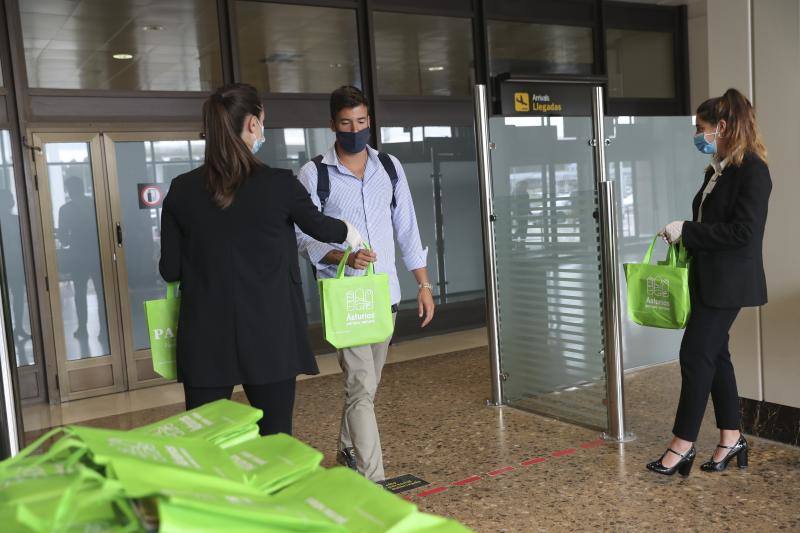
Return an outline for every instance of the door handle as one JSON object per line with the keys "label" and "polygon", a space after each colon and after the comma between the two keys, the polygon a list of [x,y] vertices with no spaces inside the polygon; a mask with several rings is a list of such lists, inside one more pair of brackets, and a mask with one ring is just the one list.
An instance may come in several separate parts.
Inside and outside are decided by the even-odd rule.
{"label": "door handle", "polygon": [[123,235],[121,223],[117,222],[116,225],[116,235],[117,245],[118,247],[122,247],[123,243]]}

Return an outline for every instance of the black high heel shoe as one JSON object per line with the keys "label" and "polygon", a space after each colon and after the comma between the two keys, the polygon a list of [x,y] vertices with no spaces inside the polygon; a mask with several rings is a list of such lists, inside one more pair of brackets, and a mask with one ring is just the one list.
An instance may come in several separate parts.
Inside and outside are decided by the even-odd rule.
{"label": "black high heel shoe", "polygon": [[[689,451],[687,451],[684,455],[670,448],[664,453],[658,461],[652,462],[646,465],[647,469],[659,474],[671,476],[678,472],[684,477],[689,476],[696,456],[696,450],[693,444]],[[662,462],[667,453],[672,453],[681,457],[677,464],[672,467],[665,467]]]}
{"label": "black high heel shoe", "polygon": [[718,462],[714,462],[713,458],[701,465],[701,470],[707,472],[720,472],[725,470],[732,459],[736,456],[737,462],[737,466],[741,469],[748,467],[748,459],[749,445],[742,435],[733,446],[718,445],[717,448],[729,449],[724,458]]}

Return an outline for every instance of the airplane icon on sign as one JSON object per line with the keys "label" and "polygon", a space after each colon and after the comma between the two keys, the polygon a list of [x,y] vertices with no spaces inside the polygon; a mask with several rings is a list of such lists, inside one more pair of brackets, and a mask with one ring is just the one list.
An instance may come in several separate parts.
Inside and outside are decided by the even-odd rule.
{"label": "airplane icon on sign", "polygon": [[515,111],[520,112],[530,112],[530,98],[528,92],[516,92],[514,95],[514,107]]}

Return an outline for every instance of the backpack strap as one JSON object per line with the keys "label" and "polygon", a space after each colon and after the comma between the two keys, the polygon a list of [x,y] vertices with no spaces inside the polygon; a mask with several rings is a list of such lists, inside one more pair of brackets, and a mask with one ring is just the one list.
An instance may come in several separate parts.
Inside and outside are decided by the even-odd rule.
{"label": "backpack strap", "polygon": [[[330,180],[327,165],[322,163],[323,155],[318,155],[311,160],[315,165],[317,172],[317,195],[320,201],[321,207],[321,211],[324,212],[325,206],[330,195]],[[391,205],[392,209],[396,207],[396,200],[395,193],[397,184],[399,177],[397,170],[389,154],[383,152],[379,152],[378,157],[384,169],[390,178],[393,193]]]}
{"label": "backpack strap", "polygon": [[389,154],[379,151],[378,156],[381,163],[390,178],[393,192],[391,206],[394,210],[396,206],[396,200],[395,193],[396,187],[399,177],[395,166]]}
{"label": "backpack strap", "polygon": [[325,206],[330,195],[330,183],[328,169],[327,165],[322,163],[323,155],[321,154],[312,159],[317,171],[317,195],[320,201],[321,207],[320,211],[324,213]]}

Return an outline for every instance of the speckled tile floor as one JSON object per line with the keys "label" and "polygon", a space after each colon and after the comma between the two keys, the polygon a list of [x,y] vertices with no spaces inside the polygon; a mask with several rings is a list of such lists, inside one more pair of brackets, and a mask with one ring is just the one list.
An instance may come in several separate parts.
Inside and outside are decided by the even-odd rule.
{"label": "speckled tile floor", "polygon": [[[597,432],[508,408],[489,408],[484,405],[489,393],[488,361],[485,347],[389,365],[377,398],[377,413],[382,430],[387,477],[411,472],[432,485],[406,494],[425,511],[450,516],[479,531],[582,531],[593,530],[636,531],[759,531],[800,530],[800,449],[753,438],[750,466],[745,472],[735,468],[718,475],[702,473],[697,466],[688,479],[659,477],[646,471],[643,464],[658,457],[668,442],[680,380],[675,363],[649,369],[625,376],[629,422],[638,439],[625,445],[597,444]],[[299,382],[295,421],[297,436],[326,453],[325,466],[333,466],[342,395],[340,374]],[[179,404],[93,420],[86,424],[125,429],[142,425],[179,411]],[[698,445],[699,457],[705,460],[717,442],[710,406]],[[463,479],[472,482],[458,487],[451,485]],[[424,493],[437,488],[447,489],[429,496]]]}

